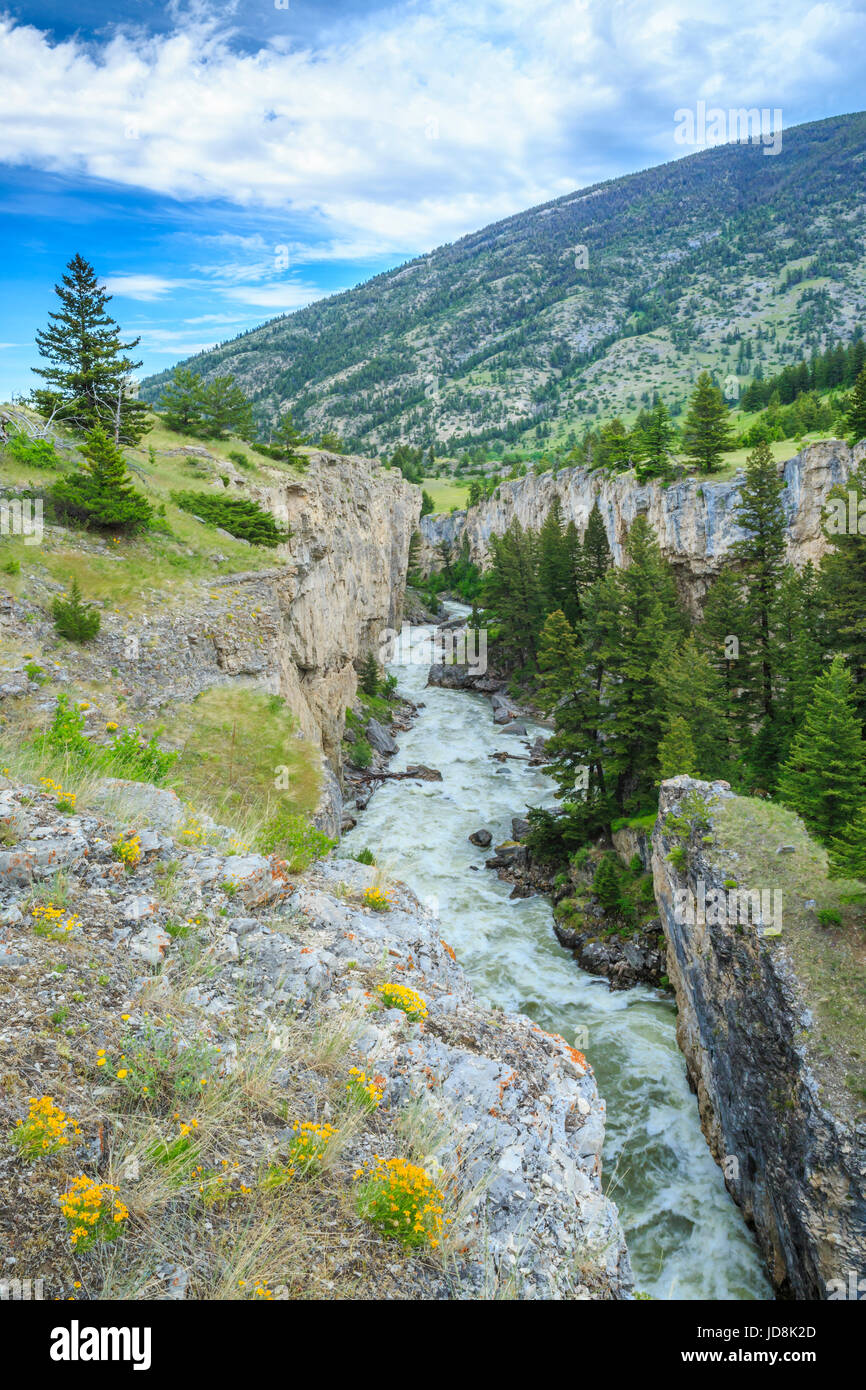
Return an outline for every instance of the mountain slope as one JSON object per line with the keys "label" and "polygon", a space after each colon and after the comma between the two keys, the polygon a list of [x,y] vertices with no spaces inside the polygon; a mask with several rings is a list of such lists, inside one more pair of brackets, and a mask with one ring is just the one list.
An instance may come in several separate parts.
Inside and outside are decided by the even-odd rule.
{"label": "mountain slope", "polygon": [[[355,448],[379,449],[402,438],[417,443],[462,443],[474,439],[529,443],[578,431],[601,417],[633,413],[660,388],[674,409],[683,403],[698,370],[706,365],[722,380],[734,373],[744,385],[759,364],[764,375],[838,338],[849,339],[866,311],[866,242],[858,211],[866,195],[866,112],[785,130],[780,154],[768,157],[759,144],[725,145],[576,193],[490,226],[353,289],[263,325],[188,362],[205,377],[232,372],[250,394],[263,423],[288,406],[307,430],[337,429]],[[168,372],[145,381],[141,395],[155,401]]]}

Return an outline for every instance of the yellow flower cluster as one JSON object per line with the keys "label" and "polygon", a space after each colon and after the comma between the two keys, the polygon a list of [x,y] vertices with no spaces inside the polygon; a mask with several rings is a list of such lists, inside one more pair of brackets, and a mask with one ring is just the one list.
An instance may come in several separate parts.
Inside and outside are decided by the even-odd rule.
{"label": "yellow flower cluster", "polygon": [[72,1188],[57,1198],[69,1230],[71,1244],[76,1251],[87,1249],[99,1240],[108,1241],[116,1239],[120,1232],[120,1224],[129,1218],[129,1210],[118,1197],[111,1198],[109,1194],[118,1193],[120,1188],[111,1185],[94,1183],[84,1174],[73,1181]]}
{"label": "yellow flower cluster", "polygon": [[401,1158],[385,1160],[376,1155],[375,1166],[366,1165],[355,1172],[354,1180],[366,1179],[358,1194],[358,1207],[361,1215],[380,1228],[383,1234],[397,1239],[406,1246],[429,1244],[433,1249],[439,1245],[442,1233],[444,1195],[424,1169]]}
{"label": "yellow flower cluster", "polygon": [[394,904],[394,893],[390,890],[384,890],[374,886],[370,886],[363,891],[362,898],[363,905],[375,911],[384,912],[390,911]]}
{"label": "yellow flower cluster", "polygon": [[309,1176],[320,1168],[325,1156],[329,1144],[338,1131],[331,1124],[306,1121],[295,1121],[293,1125],[294,1136],[289,1147],[288,1164],[285,1170],[286,1176]]}
{"label": "yellow flower cluster", "polygon": [[401,1009],[411,1021],[425,1019],[429,1013],[424,999],[412,989],[398,983],[389,982],[380,986],[379,993],[386,1007]]}
{"label": "yellow flower cluster", "polygon": [[44,1154],[53,1153],[70,1144],[68,1129],[75,1136],[79,1136],[81,1132],[77,1122],[65,1114],[54,1102],[52,1097],[46,1095],[39,1098],[30,1097],[29,1102],[29,1113],[26,1121],[19,1119],[11,1139],[25,1158],[32,1159]]}
{"label": "yellow flower cluster", "polygon": [[226,852],[229,857],[235,855],[243,855],[247,853],[249,848],[248,844],[237,837],[233,835],[229,839]]}
{"label": "yellow flower cluster", "polygon": [[346,1090],[351,1100],[364,1109],[372,1110],[377,1108],[382,1099],[384,1084],[381,1078],[369,1079],[361,1069],[353,1066],[350,1070]]}
{"label": "yellow flower cluster", "polygon": [[121,838],[114,843],[112,848],[115,859],[119,860],[127,869],[132,869],[140,863],[142,855],[140,837],[136,834],[125,840]]}
{"label": "yellow flower cluster", "polygon": [[106,723],[105,728],[106,732],[115,732],[119,728],[117,721],[110,721]]}
{"label": "yellow flower cluster", "polygon": [[41,777],[40,784],[57,796],[57,809],[71,814],[74,813],[77,799],[77,794],[73,792],[64,790],[61,784],[48,777]]}
{"label": "yellow flower cluster", "polygon": [[201,843],[205,841],[206,837],[205,831],[201,823],[195,815],[190,814],[180,827],[178,834],[179,840],[183,842]]}
{"label": "yellow flower cluster", "polygon": [[66,916],[63,909],[55,906],[50,902],[46,904],[34,904],[31,909],[31,916],[35,922],[34,930],[37,935],[44,936],[54,940],[65,940],[81,923],[81,919],[74,913]]}

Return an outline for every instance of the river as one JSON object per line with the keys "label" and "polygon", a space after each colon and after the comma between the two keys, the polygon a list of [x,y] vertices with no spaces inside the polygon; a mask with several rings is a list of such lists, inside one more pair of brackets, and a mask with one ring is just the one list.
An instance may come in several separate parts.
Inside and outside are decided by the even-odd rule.
{"label": "river", "polygon": [[[524,741],[494,726],[489,700],[479,695],[426,686],[433,628],[413,628],[411,661],[392,666],[401,693],[424,706],[390,765],[394,771],[418,762],[440,769],[443,782],[385,781],[342,844],[348,854],[369,846],[381,866],[408,885],[440,915],[443,937],[453,946],[480,999],[530,1017],[543,1028],[577,1042],[592,1065],[608,1109],[603,1185],[618,1205],[631,1256],[636,1289],[659,1299],[763,1299],[772,1297],[755,1244],[708,1151],[675,1037],[675,1007],[669,998],[646,987],[610,993],[606,980],[582,972],[554,937],[551,906],[543,896],[511,901],[509,887],[483,866],[486,853],[467,842],[469,833],[484,826],[492,832],[494,844],[511,837],[511,819],[533,804],[552,804],[552,782],[542,771],[521,761],[494,762],[489,755],[498,749],[525,755]],[[531,736],[545,731],[526,723]]]}

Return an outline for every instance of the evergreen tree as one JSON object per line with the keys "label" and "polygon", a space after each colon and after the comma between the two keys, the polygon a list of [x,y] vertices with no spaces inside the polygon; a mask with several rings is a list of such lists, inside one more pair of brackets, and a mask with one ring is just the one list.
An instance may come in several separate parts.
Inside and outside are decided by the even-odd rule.
{"label": "evergreen tree", "polygon": [[743,699],[739,672],[741,668],[741,643],[747,640],[743,624],[743,587],[740,578],[730,566],[725,566],[719,573],[708,593],[697,635],[703,650],[722,681],[722,716],[729,761],[733,762],[749,742],[748,707]]}
{"label": "evergreen tree", "polygon": [[541,675],[540,706],[549,713],[555,712],[555,732],[545,743],[546,769],[556,781],[560,798],[576,832],[575,838],[589,837],[609,824],[611,814],[601,760],[601,747],[597,734],[599,722],[599,695],[602,674],[594,659],[587,660],[575,633],[562,612],[553,612],[546,620],[540,637],[538,662]]}
{"label": "evergreen tree", "polygon": [[55,627],[59,635],[70,640],[81,643],[91,640],[99,633],[101,621],[99,611],[92,605],[83,603],[77,579],[73,578],[68,598],[60,597],[54,599],[52,609]]}
{"label": "evergreen tree", "polygon": [[669,477],[672,471],[671,458],[676,432],[667,409],[661,397],[656,395],[652,408],[640,423],[637,433],[637,459],[635,470],[638,481],[643,482],[652,477]]}
{"label": "evergreen tree", "polygon": [[363,660],[360,673],[360,687],[367,696],[375,697],[379,694],[380,681],[378,665],[375,654],[372,649]]}
{"label": "evergreen tree", "polygon": [[600,731],[605,782],[621,815],[643,811],[654,797],[658,771],[657,754],[664,731],[664,703],[658,680],[657,660],[671,636],[682,634],[684,623],[670,570],[661,556],[652,528],[644,516],[636,517],[626,541],[626,568],[614,570],[601,585],[609,585],[615,600],[602,617],[599,633],[599,653],[605,669]]}
{"label": "evergreen tree", "polygon": [[270,443],[271,451],[284,460],[290,462],[297,459],[297,448],[307,442],[305,437],[295,428],[291,411],[285,411],[277,420],[272,430]]}
{"label": "evergreen tree", "polygon": [[52,489],[52,497],[63,510],[93,529],[132,533],[146,529],[152,520],[153,509],[144,496],[135,490],[131,482],[122,453],[101,428],[95,428],[90,433],[82,451],[85,462],[82,469],[59,480]]}
{"label": "evergreen tree", "polygon": [[566,549],[561,504],[558,496],[554,496],[546,518],[539,532],[538,551],[539,579],[544,607],[546,612],[565,608],[573,595],[573,577],[570,571],[569,556]]}
{"label": "evergreen tree", "polygon": [[623,898],[619,873],[615,854],[607,853],[600,860],[594,875],[592,885],[593,893],[607,914],[615,917],[621,914],[626,905]]}
{"label": "evergreen tree", "polygon": [[[860,719],[866,722],[866,568],[866,515],[858,520],[860,508],[866,513],[866,460],[862,460],[845,485],[830,491],[828,504],[838,499],[846,524],[840,529],[832,523],[824,525],[829,547],[821,562],[820,585],[826,607],[829,636],[833,649],[846,655],[855,682]],[[853,506],[849,508],[848,491],[854,493]]]}
{"label": "evergreen tree", "polygon": [[793,738],[801,726],[811,699],[815,683],[823,668],[823,654],[827,646],[822,600],[817,574],[809,561],[800,574],[790,565],[784,566],[776,604],[775,627],[776,664],[781,686],[776,701],[776,720],[779,731],[780,760],[787,758]]}
{"label": "evergreen tree", "polygon": [[831,838],[829,850],[830,873],[832,877],[847,877],[866,882],[866,805],[862,805],[848,824],[835,836]]}
{"label": "evergreen tree", "polygon": [[590,584],[605,575],[611,563],[611,554],[601,513],[596,498],[589,515],[583,541],[584,577],[585,583]]}
{"label": "evergreen tree", "polygon": [[782,500],[783,482],[768,445],[759,443],[747,459],[745,480],[733,515],[747,535],[731,548],[731,559],[740,566],[740,577],[744,587],[744,601],[741,622],[748,639],[741,644],[741,661],[738,673],[747,710],[758,732],[748,760],[759,778],[772,785],[781,749],[781,732],[775,721],[774,705],[777,658],[773,627],[785,555],[786,519]]}
{"label": "evergreen tree", "polygon": [[837,656],[816,682],[812,700],[806,712],[802,728],[795,738],[790,755],[779,774],[779,797],[801,816],[810,832],[827,845],[855,816],[866,800],[866,770],[863,763],[862,726],[857,716],[853,682],[842,657]]}
{"label": "evergreen tree", "polygon": [[683,441],[689,458],[701,471],[714,472],[720,467],[724,450],[729,446],[731,435],[727,406],[720,390],[714,385],[708,372],[704,371],[699,376],[691,398],[689,408],[683,428]]}
{"label": "evergreen tree", "polygon": [[135,444],[147,430],[145,405],[127,393],[129,375],[143,364],[126,355],[139,344],[140,338],[122,343],[119,326],[105,308],[112,298],[99,285],[93,267],[77,253],[69,262],[61,284],[54,287],[60,302],[59,311],[49,313],[49,326],[35,335],[40,354],[50,365],[32,370],[46,381],[46,387],[33,390],[34,407],[47,416],[53,414],[84,434],[98,426],[110,427],[118,442]]}
{"label": "evergreen tree", "polygon": [[866,367],[863,367],[856,379],[851,395],[845,421],[849,436],[851,446],[866,438]]}
{"label": "evergreen tree", "polygon": [[[725,690],[720,676],[692,634],[679,643],[669,638],[657,664],[656,675],[665,713],[666,727],[660,750],[661,777],[686,773],[711,780],[728,775],[730,756],[725,718]],[[688,763],[670,772],[671,760],[675,753],[683,757],[689,753]]]}
{"label": "evergreen tree", "polygon": [[659,747],[660,776],[662,780],[681,775],[695,776],[701,774],[698,759],[690,729],[686,719],[681,715],[675,715],[670,721],[666,732]]}
{"label": "evergreen tree", "polygon": [[162,422],[167,428],[175,432],[195,435],[202,432],[205,413],[205,387],[200,375],[185,367],[179,366],[174,371],[168,383],[162,389],[159,397],[158,406]]}
{"label": "evergreen tree", "polygon": [[543,618],[544,604],[538,575],[537,538],[531,531],[524,531],[516,518],[501,537],[490,536],[491,563],[484,582],[485,607],[491,610],[501,628],[501,644],[504,652],[514,658],[520,666],[534,665],[537,655],[537,644]]}
{"label": "evergreen tree", "polygon": [[563,605],[563,610],[570,623],[574,625],[579,619],[581,614],[581,595],[586,583],[586,570],[583,548],[575,522],[571,519],[566,526],[563,538],[564,565],[568,578],[568,593]]}
{"label": "evergreen tree", "polygon": [[215,378],[204,387],[202,431],[206,437],[221,439],[233,433],[244,439],[250,439],[254,433],[251,403],[232,375]]}

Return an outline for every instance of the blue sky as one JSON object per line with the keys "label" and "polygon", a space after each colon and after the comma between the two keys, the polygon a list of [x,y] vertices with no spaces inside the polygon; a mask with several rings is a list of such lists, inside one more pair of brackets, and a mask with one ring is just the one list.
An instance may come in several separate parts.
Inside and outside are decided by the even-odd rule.
{"label": "blue sky", "polygon": [[826,4],[797,0],[666,0],[423,0],[393,6],[359,0],[241,0],[216,7],[197,0],[132,0],[120,10],[99,0],[22,0],[5,7],[0,2],[0,400],[31,387],[34,333],[53,306],[52,286],[75,251],[91,260],[114,294],[113,312],[129,335],[140,335],[144,374],[507,215],[579,187],[688,153],[675,142],[675,112],[699,103],[782,109],[784,126],[863,108],[866,14],[862,0]]}

